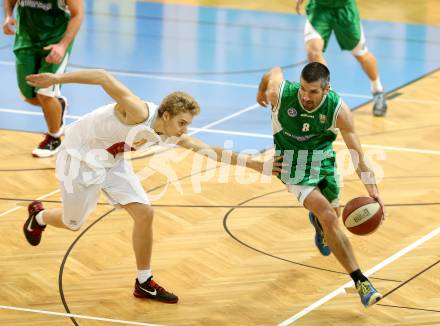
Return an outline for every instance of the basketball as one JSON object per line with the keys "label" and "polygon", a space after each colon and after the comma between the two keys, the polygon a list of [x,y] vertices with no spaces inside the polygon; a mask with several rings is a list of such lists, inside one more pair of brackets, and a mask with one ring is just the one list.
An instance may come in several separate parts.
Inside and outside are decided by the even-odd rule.
{"label": "basketball", "polygon": [[370,234],[377,230],[383,219],[383,211],[379,203],[374,199],[370,197],[357,197],[350,200],[343,209],[343,221],[346,228],[352,233],[359,235],[365,235]]}

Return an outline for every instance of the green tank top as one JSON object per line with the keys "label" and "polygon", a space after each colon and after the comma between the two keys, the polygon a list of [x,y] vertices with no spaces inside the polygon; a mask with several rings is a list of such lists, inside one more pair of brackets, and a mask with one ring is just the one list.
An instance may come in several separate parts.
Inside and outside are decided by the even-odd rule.
{"label": "green tank top", "polygon": [[[281,178],[284,183],[295,184],[312,184],[313,180],[309,180],[309,176],[315,177],[327,173],[334,173],[335,161],[335,152],[333,151],[332,144],[336,139],[338,131],[336,127],[336,119],[342,104],[342,100],[334,91],[330,90],[323,98],[319,106],[312,111],[308,111],[303,108],[299,96],[300,83],[287,81],[283,81],[280,90],[278,104],[273,108],[272,117],[272,126],[274,138],[274,144],[277,151],[277,155],[285,155],[284,162],[292,163],[290,176],[295,182],[284,180]],[[297,180],[303,174],[303,179]]]}
{"label": "green tank top", "polygon": [[17,26],[14,50],[35,47],[43,47],[50,44],[58,43],[63,37],[70,19],[70,14],[64,0],[18,0],[16,5],[17,7]]}
{"label": "green tank top", "polygon": [[340,8],[348,5],[354,2],[354,0],[310,0],[308,4],[308,6],[317,6],[331,8]]}

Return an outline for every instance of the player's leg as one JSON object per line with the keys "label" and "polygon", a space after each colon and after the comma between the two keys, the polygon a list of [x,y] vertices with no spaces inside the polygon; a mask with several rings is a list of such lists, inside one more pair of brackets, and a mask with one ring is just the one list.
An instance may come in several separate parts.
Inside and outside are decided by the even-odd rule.
{"label": "player's leg", "polygon": [[339,227],[338,221],[338,217],[335,212],[335,211],[328,201],[321,193],[319,189],[315,189],[304,199],[304,207],[313,213],[318,219],[323,229],[328,244],[335,256],[347,272],[351,272],[359,268],[355,259],[351,245],[348,239]]}
{"label": "player's leg", "polygon": [[61,117],[62,107],[60,102],[56,96],[55,98],[55,94],[48,95],[44,95],[41,93],[37,93],[37,98],[42,108],[43,113],[48,127],[48,133],[54,137],[60,138],[61,134],[60,132],[61,124]]}
{"label": "player's leg", "polygon": [[326,42],[322,37],[318,31],[317,32],[308,20],[306,23],[304,32],[305,36],[304,40],[307,54],[307,58],[309,62],[319,62],[326,65],[326,61],[324,55],[323,56],[324,49]]}
{"label": "player's leg", "polygon": [[307,54],[307,58],[309,62],[318,62],[327,65],[326,60],[323,54],[324,42],[325,41],[321,38],[312,38],[307,41],[305,45],[306,47]]}
{"label": "player's leg", "polygon": [[[328,256],[331,254],[331,250],[325,238],[324,232],[322,227],[317,217],[310,211],[309,212],[308,217],[310,222],[315,229],[315,236],[314,238],[316,247],[323,256]],[[299,185],[287,185],[287,190],[294,195],[302,206],[306,197],[316,188],[315,186]]]}
{"label": "player's leg", "polygon": [[334,19],[332,12],[310,1],[306,8],[307,18],[304,30],[304,40],[306,47],[308,62],[319,62],[323,64],[327,64],[323,54],[327,46],[333,29]]}
{"label": "player's leg", "polygon": [[32,105],[41,107],[40,102],[37,97],[33,97],[35,98],[24,98],[25,102],[26,102]]}
{"label": "player's leg", "polygon": [[15,59],[16,67],[16,72],[17,82],[21,96],[24,98],[25,101],[31,100],[32,104],[37,103],[35,89],[31,86],[27,84],[26,80],[26,76],[37,72],[39,68],[39,61],[37,56],[34,50],[30,49],[22,49],[14,51],[16,61]]}
{"label": "player's leg", "polygon": [[[381,294],[376,290],[368,279],[363,274],[359,268],[354,255],[352,247],[348,239],[339,226],[338,219],[340,214],[339,203],[340,187],[339,182],[339,178],[336,167],[331,160],[326,160],[322,162],[321,171],[326,177],[320,181],[316,190],[316,194],[311,193],[312,197],[308,198],[309,196],[304,199],[304,206],[310,205],[313,206],[315,200],[322,203],[327,214],[321,214],[325,218],[320,217],[320,213],[315,213],[323,225],[324,233],[330,248],[334,250],[335,255],[341,264],[351,276],[358,291],[362,302],[366,307],[375,303],[382,298]],[[314,195],[318,199],[313,199]]]}
{"label": "player's leg", "polygon": [[[312,193],[304,199],[303,206],[314,204],[309,202],[314,200],[313,197],[316,197],[319,202],[324,205],[327,212],[324,216],[325,222],[322,222],[322,217],[318,214],[316,214],[321,223],[325,223],[323,227],[325,235],[330,247],[332,247],[334,242],[339,243],[339,254],[335,253],[335,255],[347,272],[351,273],[359,268],[354,255],[350,242],[339,226],[339,222],[338,219],[340,215],[339,203],[340,191],[339,176],[335,161],[331,158],[322,160],[320,170],[320,180],[317,186],[316,193]],[[338,255],[343,258],[338,258]]]}
{"label": "player's leg", "polygon": [[40,105],[38,100],[36,96],[35,88],[27,84],[26,79],[26,75],[37,73],[39,68],[39,59],[37,53],[34,49],[22,49],[14,51],[16,59],[16,74],[18,86],[20,93],[24,100],[30,104],[35,105]]}
{"label": "player's leg", "polygon": [[[154,210],[150,205],[134,202],[122,206],[129,214],[133,219],[134,223],[133,226],[132,239],[133,247],[136,259],[137,269],[140,270],[151,270],[151,261],[153,238],[153,222]],[[148,277],[152,275],[148,275]]]}
{"label": "player's leg", "polygon": [[76,186],[74,192],[69,192],[61,186],[62,200],[62,208],[53,208],[45,209],[41,201],[33,201],[28,207],[28,217],[23,227],[24,234],[29,243],[35,246],[39,244],[41,240],[42,234],[48,224],[57,228],[62,228],[74,231],[79,230],[86,218],[96,206],[101,186],[93,185],[88,187]]}
{"label": "player's leg", "polygon": [[166,290],[155,282],[151,270],[151,261],[153,238],[153,210],[150,205],[136,202],[132,202],[121,206],[130,214],[134,221],[132,238],[138,273],[135,283],[133,293],[135,297],[144,299],[146,298],[168,303],[177,303],[178,297],[174,294]]}
{"label": "player's leg", "polygon": [[138,274],[136,279],[133,293],[135,297],[152,299],[167,303],[177,303],[178,297],[157,284],[153,279],[151,268],[151,262],[153,239],[153,221],[154,211],[150,205],[149,200],[139,180],[125,161],[121,161],[120,163],[111,169],[103,185],[103,190],[112,204],[124,208],[134,220],[132,236],[133,248],[136,260]]}
{"label": "player's leg", "polygon": [[338,10],[339,23],[335,28],[335,34],[341,49],[351,51],[351,52],[360,64],[370,81],[374,104],[373,107],[373,114],[376,116],[381,116],[385,115],[387,108],[386,100],[384,94],[384,90],[380,80],[378,69],[377,61],[374,55],[367,48],[364,34],[358,10],[356,4],[351,4]]}
{"label": "player's leg", "polygon": [[[41,106],[40,100],[37,96],[35,88],[27,84],[26,80],[26,76],[30,74],[34,74],[39,72],[41,68],[41,50],[30,48],[32,49],[23,49],[15,51],[16,61],[16,69],[18,85],[22,96],[23,96],[24,100],[30,104]],[[34,149],[32,154],[37,157],[42,156],[48,156],[53,155],[52,151],[58,147],[61,141],[53,141],[50,137],[46,136],[36,149]]]}
{"label": "player's leg", "polygon": [[99,197],[101,189],[101,185],[99,184],[83,185],[79,180],[73,182],[71,188],[60,182],[60,186],[62,199],[62,208],[49,209],[45,211],[42,217],[42,221],[47,224],[55,227],[68,229],[72,231],[78,231],[84,223],[86,219],[96,207]]}
{"label": "player's leg", "polygon": [[371,86],[371,90],[373,97],[373,114],[376,116],[385,116],[387,109],[387,104],[385,96],[383,87],[380,80],[378,69],[377,61],[374,55],[369,51],[365,45],[360,45],[351,51],[360,64],[362,68],[367,75],[370,80]]}
{"label": "player's leg", "polygon": [[41,222],[38,224],[45,225],[50,225],[57,228],[61,228],[70,229],[64,224],[63,219],[63,208],[53,208],[49,209],[44,209],[42,212],[41,218]]}
{"label": "player's leg", "polygon": [[60,182],[60,189],[62,200],[62,208],[55,208],[45,209],[41,201],[33,201],[28,207],[28,217],[24,224],[23,229],[24,234],[29,243],[35,246],[41,242],[42,233],[48,225],[59,228],[63,228],[75,231],[79,230],[86,218],[93,210],[96,206],[99,196],[101,185],[97,184],[86,185],[82,184],[82,172],[87,173],[92,173],[88,169],[78,170],[80,166],[79,161],[74,159],[63,150],[57,157],[56,168],[56,174]]}
{"label": "player's leg", "polygon": [[[33,155],[37,157],[46,157],[54,155],[58,151],[61,144],[61,140],[60,138],[63,133],[64,125],[64,115],[66,112],[67,106],[67,102],[65,98],[61,96],[60,85],[54,85],[50,87],[42,89],[36,89],[36,96],[42,108],[48,128],[48,135],[42,143],[33,151]],[[52,73],[61,73],[65,71],[70,53],[70,47],[69,47],[64,58],[60,64],[50,64],[45,61],[46,52],[41,52],[40,57],[40,64],[39,73],[49,72]]]}
{"label": "player's leg", "polygon": [[383,297],[373,286],[361,271],[354,255],[352,247],[350,242],[339,226],[338,219],[338,211],[334,209],[326,198],[321,193],[319,189],[316,189],[308,195],[304,201],[304,207],[311,211],[319,220],[323,228],[327,242],[335,256],[347,272],[352,278],[360,296],[362,304],[367,307],[375,303]]}

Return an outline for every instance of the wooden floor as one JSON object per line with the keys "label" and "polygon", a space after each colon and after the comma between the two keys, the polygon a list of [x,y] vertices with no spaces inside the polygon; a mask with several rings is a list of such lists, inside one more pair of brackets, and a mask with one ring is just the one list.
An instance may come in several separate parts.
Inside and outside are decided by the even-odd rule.
{"label": "wooden floor", "polygon": [[[50,201],[60,199],[50,160],[35,160],[30,157],[28,151],[38,138],[35,134],[1,131],[0,140],[3,156],[0,166],[2,179],[0,263],[0,302],[9,306],[63,312],[58,285],[60,265],[73,241],[82,235],[69,254],[62,273],[62,285],[66,302],[72,312],[83,315],[167,325],[274,325],[288,318],[324,297],[348,281],[334,257],[322,258],[313,245],[313,231],[307,220],[305,212],[274,178],[268,183],[242,185],[236,182],[233,167],[226,183],[218,183],[220,169],[211,170],[211,179],[201,183],[201,193],[195,193],[193,185],[210,176],[206,171],[192,177],[192,154],[183,162],[169,162],[176,169],[183,195],[171,184],[164,197],[156,202],[155,239],[153,265],[156,279],[181,297],[178,306],[135,300],[131,294],[135,273],[135,264],[131,249],[131,219],[122,211],[113,211],[83,234],[48,228],[39,247],[29,247],[22,236],[21,226],[26,215],[19,199],[43,198]],[[366,151],[385,173],[380,186],[383,198],[388,206],[388,218],[378,232],[367,237],[350,236],[358,259],[364,271],[378,265],[439,227],[440,201],[439,173],[440,95],[436,90],[440,77],[439,71],[396,92],[386,119],[372,118],[369,105],[355,112],[357,127]],[[356,294],[338,295],[296,322],[301,325],[440,325],[440,304],[439,255],[440,239],[437,235],[377,271],[373,276],[375,285],[385,294],[390,293],[379,305],[365,311]],[[69,318],[0,309],[0,324],[5,325],[71,325]],[[342,202],[365,191],[352,173],[345,176]],[[154,189],[151,194],[159,194],[166,179],[159,174],[143,182],[146,189]],[[90,225],[110,210],[110,206],[100,205],[86,225]],[[141,170],[150,162],[151,157],[132,161],[136,170]],[[99,325],[109,323],[77,318],[79,325]],[[47,202],[45,206],[54,207],[59,204]],[[223,222],[232,235],[224,231]]]}
{"label": "wooden floor", "polygon": [[[386,1],[378,0],[357,0],[358,6],[363,19],[399,22],[408,23],[436,25],[440,25],[440,4],[438,0],[390,0]],[[243,9],[269,11],[289,13],[295,13],[295,0],[280,0],[276,1],[254,0],[241,0],[243,1],[232,0],[148,0],[148,2],[155,2],[173,4],[190,4],[200,6],[208,6]],[[301,12],[304,13],[304,8]]]}
{"label": "wooden floor", "polygon": [[[0,166],[1,185],[0,214],[0,325],[73,325],[60,299],[60,283],[65,304],[76,317],[75,322],[80,325],[112,325],[111,321],[88,319],[97,317],[121,321],[125,326],[131,322],[172,325],[277,325],[321,300],[325,301],[296,321],[296,325],[440,325],[440,222],[440,136],[440,72],[436,72],[391,94],[388,116],[383,119],[373,118],[370,104],[355,112],[356,125],[365,150],[376,164],[378,174],[383,171],[380,189],[388,211],[387,219],[378,232],[367,237],[349,236],[362,269],[366,271],[381,264],[371,278],[376,286],[386,297],[377,305],[366,310],[362,306],[357,295],[352,293],[332,296],[333,292],[350,280],[333,257],[325,258],[318,253],[313,242],[314,232],[306,217],[306,212],[275,178],[245,185],[236,180],[235,169],[231,167],[229,177],[224,180],[220,178],[222,168],[210,169],[212,162],[203,166],[201,171],[193,170],[193,162],[199,158],[189,153],[176,152],[186,160],[177,161],[178,155],[167,153],[159,162],[163,165],[167,157],[179,180],[170,185],[161,199],[155,202],[155,238],[153,264],[155,279],[181,297],[178,305],[169,305],[135,299],[131,293],[135,276],[135,263],[131,247],[131,221],[128,215],[105,204],[104,198],[82,230],[77,233],[48,228],[39,247],[31,247],[26,243],[21,230],[26,214],[24,206],[32,199],[41,198],[47,207],[58,207],[60,198],[53,170],[53,159],[33,159],[29,154],[30,149],[40,139],[41,135],[0,130],[1,161]],[[355,196],[366,193],[354,173],[344,175],[342,203]],[[165,188],[167,179],[159,173],[144,181],[145,189],[158,196]],[[428,9],[438,1],[430,0],[417,7],[420,13],[424,7],[428,12],[425,23],[439,23],[439,11]],[[132,161],[137,172],[152,164],[150,156]],[[404,2],[411,8],[416,1],[386,1],[385,6]],[[369,9],[369,3],[380,1],[360,1],[361,8]],[[336,144],[340,159],[344,157],[344,147]],[[374,9],[377,18],[381,19],[381,10]],[[58,312],[63,315],[48,315],[45,311]],[[21,307],[34,310],[30,312],[16,310]],[[399,13],[396,19],[412,16]],[[260,177],[247,170],[249,177]],[[201,191],[195,191],[200,181]]]}

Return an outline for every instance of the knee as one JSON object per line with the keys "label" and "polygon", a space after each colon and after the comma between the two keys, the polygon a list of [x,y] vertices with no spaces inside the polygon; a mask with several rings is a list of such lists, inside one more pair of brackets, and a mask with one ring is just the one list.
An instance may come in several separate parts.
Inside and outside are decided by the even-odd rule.
{"label": "knee", "polygon": [[143,215],[145,220],[149,222],[150,223],[154,222],[153,221],[154,214],[154,210],[151,206],[147,205],[146,204],[144,213]]}
{"label": "knee", "polygon": [[308,61],[311,62],[322,62],[322,57],[323,55],[321,51],[314,49],[309,49],[309,51],[307,53]]}
{"label": "knee", "polygon": [[47,102],[52,100],[52,97],[51,97],[37,93],[36,95],[36,99],[38,100],[41,105],[42,105]]}
{"label": "knee", "polygon": [[367,57],[367,55],[366,54],[360,55],[353,54],[353,55],[357,61],[361,64],[362,64],[366,61]]}
{"label": "knee", "polygon": [[24,101],[32,105],[39,106],[40,106],[40,102],[38,98],[36,97],[28,98],[23,96]]}
{"label": "knee", "polygon": [[368,54],[370,53],[368,50],[368,49],[365,44],[365,43],[360,42],[351,52],[353,56],[355,56],[356,59],[361,62],[368,58]]}
{"label": "knee", "polygon": [[338,223],[338,217],[336,213],[333,208],[329,207],[331,208],[326,209],[319,214],[318,216],[323,229],[333,229],[337,227]]}
{"label": "knee", "polygon": [[135,220],[140,223],[147,224],[152,224],[154,215],[154,210],[151,206],[147,205],[142,205],[142,208],[138,210],[138,211],[136,214]]}

